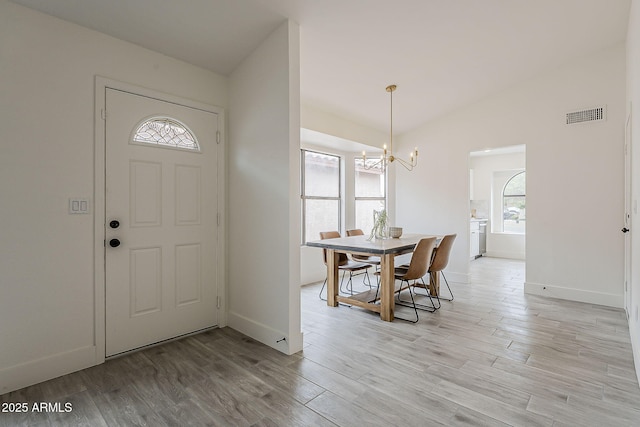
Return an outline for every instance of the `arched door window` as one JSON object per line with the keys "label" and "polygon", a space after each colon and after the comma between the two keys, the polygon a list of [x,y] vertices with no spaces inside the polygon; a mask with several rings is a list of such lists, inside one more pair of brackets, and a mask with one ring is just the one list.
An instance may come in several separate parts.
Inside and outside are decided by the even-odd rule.
{"label": "arched door window", "polygon": [[526,172],[522,171],[511,177],[506,183],[504,187],[502,196],[503,218],[503,231],[507,233],[525,234],[526,208]]}
{"label": "arched door window", "polygon": [[200,148],[194,134],[185,125],[174,119],[166,117],[155,117],[145,120],[136,128],[132,139],[133,143],[150,144],[167,148],[173,148],[196,151],[200,152]]}

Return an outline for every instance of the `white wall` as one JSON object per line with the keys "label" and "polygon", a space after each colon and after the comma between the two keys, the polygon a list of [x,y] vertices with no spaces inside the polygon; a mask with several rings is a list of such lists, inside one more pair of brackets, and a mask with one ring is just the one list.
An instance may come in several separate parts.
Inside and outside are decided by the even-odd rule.
{"label": "white wall", "polygon": [[229,96],[230,100],[229,126],[228,177],[229,188],[228,213],[229,237],[228,248],[229,284],[228,321],[230,326],[272,347],[289,354],[299,351],[302,347],[302,336],[300,328],[299,282],[300,278],[299,151],[300,146],[299,59],[298,26],[288,21],[270,35],[230,76]]}
{"label": "white wall", "polygon": [[[620,232],[623,207],[623,160],[622,149],[624,137],[625,46],[616,46],[569,63],[426,125],[400,138],[400,144],[408,148],[418,146],[421,154],[421,165],[412,172],[397,171],[397,211],[402,226],[427,233],[458,233],[459,241],[454,245],[448,277],[464,280],[468,277],[468,193],[468,153],[482,148],[527,144],[527,187],[526,292],[620,307],[623,303],[623,238]],[[593,107],[602,104],[608,105],[608,121],[568,126],[564,124],[565,113],[576,109]]]}
{"label": "white wall", "polygon": [[227,104],[227,83],[224,77],[167,57],[8,2],[0,0],[0,141],[3,151],[0,157],[0,282],[0,394],[92,365],[104,355],[96,355],[94,329],[94,215],[68,215],[68,198],[87,197],[94,199],[94,78],[98,75],[223,107]]}
{"label": "white wall", "polygon": [[498,183],[494,182],[494,171],[509,171],[524,170],[526,165],[526,157],[524,152],[470,157],[470,167],[473,171],[473,199],[485,201],[490,211],[486,214],[490,221],[487,232],[487,256],[517,259],[525,259],[525,235],[502,233],[498,228],[503,213],[501,208],[491,211],[491,205],[500,207],[502,199],[502,189],[504,182]]}
{"label": "white wall", "polygon": [[[640,197],[640,1],[633,0],[631,8],[627,39],[627,106],[626,117],[632,116],[631,124],[632,132],[631,150],[632,156],[632,200],[635,205]],[[640,224],[640,218],[636,208],[632,212],[631,232],[632,244],[632,257],[631,298],[631,309],[629,314],[629,325],[637,376],[640,382],[640,323],[638,311],[640,306],[640,231],[635,228],[634,224]]]}
{"label": "white wall", "polygon": [[305,104],[301,106],[301,127],[359,143],[379,148],[388,142],[389,137],[388,133],[379,131],[347,120],[342,117],[326,112]]}

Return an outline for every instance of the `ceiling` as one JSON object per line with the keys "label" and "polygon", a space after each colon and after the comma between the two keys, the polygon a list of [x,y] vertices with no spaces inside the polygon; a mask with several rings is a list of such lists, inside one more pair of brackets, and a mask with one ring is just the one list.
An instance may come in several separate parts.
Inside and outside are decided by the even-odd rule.
{"label": "ceiling", "polygon": [[18,3],[211,70],[227,76],[272,31],[288,18],[300,23],[301,63],[301,95],[303,103],[385,132],[389,126],[389,94],[384,90],[388,84],[398,84],[394,96],[394,132],[399,133],[410,130],[424,123],[580,56],[621,43],[625,40],[630,0],[537,0],[533,1],[481,0],[193,0],[186,1],[125,0],[11,0]]}

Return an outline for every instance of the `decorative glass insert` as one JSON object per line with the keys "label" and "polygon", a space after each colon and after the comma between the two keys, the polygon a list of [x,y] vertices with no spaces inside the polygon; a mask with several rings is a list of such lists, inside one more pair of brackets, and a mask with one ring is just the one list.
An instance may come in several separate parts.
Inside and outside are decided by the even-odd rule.
{"label": "decorative glass insert", "polygon": [[196,139],[192,132],[183,124],[175,120],[164,117],[156,117],[144,121],[136,130],[133,137],[134,142],[157,145],[175,148],[200,151],[200,149]]}

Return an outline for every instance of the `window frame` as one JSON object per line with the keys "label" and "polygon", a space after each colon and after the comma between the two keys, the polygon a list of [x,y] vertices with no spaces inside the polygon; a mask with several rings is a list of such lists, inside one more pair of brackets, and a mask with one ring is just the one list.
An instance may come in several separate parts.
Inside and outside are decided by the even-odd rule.
{"label": "window frame", "polygon": [[[338,230],[340,233],[342,229],[343,189],[343,159],[341,156],[334,154],[320,151],[313,149],[301,148],[300,153],[301,159],[300,164],[301,168],[300,179],[301,186],[300,190],[301,204],[301,245],[305,245],[307,241],[306,230],[306,216],[307,200],[321,200],[338,201],[338,207],[337,211],[338,219]],[[306,172],[305,153],[307,152],[315,153],[326,156],[334,157],[338,159],[338,196],[310,196],[306,195]],[[310,239],[314,240],[318,239]]]}
{"label": "window frame", "polygon": [[[505,220],[504,216],[505,202],[505,198],[521,197],[526,201],[526,170],[522,170],[512,175],[505,183],[502,190],[500,199],[501,203],[501,212],[502,232],[508,234],[524,235],[527,231],[523,231],[522,233],[511,231],[505,231]],[[513,179],[525,173],[525,189],[524,194],[504,194],[508,186],[512,181]],[[526,222],[526,217],[521,220]]]}
{"label": "window frame", "polygon": [[[357,169],[356,162],[363,160],[359,157],[353,157],[353,171],[354,169],[353,177],[354,183],[353,192],[354,196],[353,217],[353,222],[355,227],[358,228],[357,219],[357,209],[358,201],[382,201],[383,205],[383,209],[387,210],[388,200],[387,202],[388,186],[388,176],[387,169],[383,165],[381,166],[384,185],[383,186],[383,196],[365,196],[359,197],[357,191],[356,177],[357,173]],[[368,230],[362,230],[366,233]]]}

